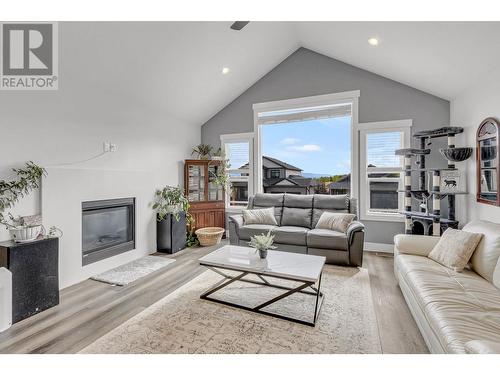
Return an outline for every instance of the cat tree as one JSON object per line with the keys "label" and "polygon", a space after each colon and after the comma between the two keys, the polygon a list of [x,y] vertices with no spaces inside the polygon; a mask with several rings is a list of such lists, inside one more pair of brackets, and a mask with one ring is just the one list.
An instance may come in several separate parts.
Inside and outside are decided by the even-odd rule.
{"label": "cat tree", "polygon": [[[473,149],[469,147],[459,148],[455,147],[455,135],[463,133],[464,129],[460,127],[444,127],[442,128],[417,132],[412,136],[419,142],[419,148],[396,149],[396,155],[404,156],[404,195],[404,210],[400,213],[405,216],[405,233],[410,234],[419,234],[440,236],[442,232],[448,228],[458,228],[458,223],[455,216],[455,194],[464,194],[464,192],[441,192],[441,176],[443,171],[456,171],[455,162],[460,162],[470,158]],[[431,143],[431,139],[447,137],[448,147],[438,150],[448,161],[448,168],[426,168],[426,157],[431,151],[428,147]],[[444,197],[448,199],[448,214],[444,217],[441,208],[441,201]],[[420,211],[414,211],[412,207],[412,198],[419,200],[421,204],[419,205]],[[415,191],[412,187],[413,175],[418,175],[418,187]],[[428,173],[432,175],[432,188],[428,190],[426,180]],[[457,181],[445,180],[446,185],[456,186]],[[432,210],[429,210],[428,203],[430,199],[432,203]],[[414,169],[412,162],[416,165]]]}

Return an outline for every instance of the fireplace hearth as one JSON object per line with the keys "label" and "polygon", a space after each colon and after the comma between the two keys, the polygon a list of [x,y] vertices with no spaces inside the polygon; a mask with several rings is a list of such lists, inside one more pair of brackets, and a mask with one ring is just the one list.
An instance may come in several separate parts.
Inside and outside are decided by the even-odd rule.
{"label": "fireplace hearth", "polygon": [[123,198],[121,199],[115,199],[92,201],[82,203],[82,265],[84,266],[116,255],[135,249],[135,198]]}

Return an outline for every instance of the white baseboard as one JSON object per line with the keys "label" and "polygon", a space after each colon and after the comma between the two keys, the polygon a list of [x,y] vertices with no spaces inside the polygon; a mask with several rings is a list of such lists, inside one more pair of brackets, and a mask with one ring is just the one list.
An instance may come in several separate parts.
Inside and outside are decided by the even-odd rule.
{"label": "white baseboard", "polygon": [[364,251],[377,252],[391,253],[391,255],[394,251],[393,250],[394,245],[392,244],[375,243],[371,242],[365,242],[364,245]]}

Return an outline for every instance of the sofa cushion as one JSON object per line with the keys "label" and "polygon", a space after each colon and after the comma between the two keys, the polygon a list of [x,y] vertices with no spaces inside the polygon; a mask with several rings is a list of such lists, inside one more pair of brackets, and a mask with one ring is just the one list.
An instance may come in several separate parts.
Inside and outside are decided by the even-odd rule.
{"label": "sofa cushion", "polygon": [[312,209],[313,205],[313,195],[288,194],[284,194],[284,202],[283,204],[285,207],[304,208]]}
{"label": "sofa cushion", "polygon": [[467,354],[500,354],[500,342],[494,342],[486,340],[473,340],[465,343],[465,349]]}
{"label": "sofa cushion", "polygon": [[429,254],[428,257],[439,263],[456,271],[462,271],[467,264],[483,235],[479,233],[473,233],[450,228],[448,228],[443,234],[439,241]]}
{"label": "sofa cushion", "polygon": [[307,234],[307,246],[315,248],[328,249],[342,250],[347,251],[348,247],[347,248],[348,243],[346,234],[339,232],[327,229],[311,229]]}
{"label": "sofa cushion", "polygon": [[494,284],[500,289],[500,267],[497,266],[500,256],[500,224],[487,221],[473,221],[464,226],[463,230],[465,231],[483,234],[483,238],[480,242],[471,258],[471,268],[476,272],[487,280],[493,283],[493,276],[496,267],[498,269],[499,277]]}
{"label": "sofa cushion", "polygon": [[274,211],[276,220],[279,226],[281,224],[281,220],[284,194],[258,193],[253,197],[250,209],[263,208],[274,207]]}
{"label": "sofa cushion", "polygon": [[326,195],[316,194],[313,198],[312,228],[314,228],[316,225],[323,212],[349,213],[349,205],[350,201],[348,195]]}
{"label": "sofa cushion", "polygon": [[309,229],[303,227],[289,226],[283,226],[279,227],[275,227],[273,230],[273,234],[275,235],[274,241],[277,243],[294,245],[306,246],[306,236]]}
{"label": "sofa cushion", "polygon": [[272,230],[277,227],[273,225],[261,224],[248,224],[250,225],[245,225],[239,228],[239,239],[242,240],[247,240],[249,241],[251,237],[255,235],[266,234],[270,230]]}
{"label": "sofa cushion", "polygon": [[312,215],[311,209],[299,208],[284,207],[283,210],[281,225],[286,226],[295,226],[307,228],[310,228],[311,222],[311,213]]}
{"label": "sofa cushion", "polygon": [[459,273],[443,266],[426,257],[406,254],[396,254],[395,264],[397,273],[409,287],[416,301],[426,318],[432,330],[436,335],[446,352],[461,353],[465,352],[464,344],[471,340],[481,340],[500,341],[500,291],[487,281],[474,272],[467,269]]}

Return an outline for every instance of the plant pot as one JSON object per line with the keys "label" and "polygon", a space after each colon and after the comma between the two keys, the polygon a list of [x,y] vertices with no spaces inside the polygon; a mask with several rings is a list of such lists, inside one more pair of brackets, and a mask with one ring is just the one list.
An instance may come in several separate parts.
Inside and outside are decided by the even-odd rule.
{"label": "plant pot", "polygon": [[28,242],[36,240],[38,236],[42,233],[42,225],[36,225],[34,226],[21,226],[10,228],[9,229],[10,234],[12,239],[16,242]]}
{"label": "plant pot", "polygon": [[157,251],[160,252],[172,254],[186,247],[186,238],[187,234],[186,225],[186,212],[179,212],[179,221],[176,220],[175,215],[169,214],[161,220],[156,220],[157,234]]}
{"label": "plant pot", "polygon": [[262,259],[266,259],[268,252],[268,250],[266,249],[258,249],[259,255],[260,258]]}

